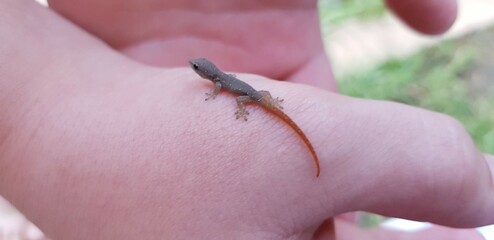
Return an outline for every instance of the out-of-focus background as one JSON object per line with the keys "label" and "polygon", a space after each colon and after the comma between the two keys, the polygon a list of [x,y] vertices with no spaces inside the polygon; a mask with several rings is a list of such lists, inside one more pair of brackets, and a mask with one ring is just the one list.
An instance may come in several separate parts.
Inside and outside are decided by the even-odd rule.
{"label": "out-of-focus background", "polygon": [[[448,33],[439,37],[423,36],[411,31],[386,10],[382,0],[319,0],[320,6],[321,25],[328,52],[332,62],[342,94],[365,98],[381,99],[405,103],[448,114],[455,117],[464,123],[479,148],[483,151],[494,154],[494,79],[494,4],[494,0],[459,0],[459,19]],[[0,198],[0,240],[8,240],[47,239],[42,233],[6,201]],[[392,229],[407,231],[415,231],[426,228],[427,224],[391,219],[363,212],[360,216],[362,227],[371,227],[379,225]],[[479,229],[486,239],[494,239],[494,227],[486,227]],[[45,6],[47,0],[36,0]]]}
{"label": "out-of-focus background", "polygon": [[446,35],[438,37],[426,37],[411,31],[386,11],[381,0],[320,0],[321,15],[328,53],[331,57],[342,94],[366,98],[391,100],[417,106],[451,115],[463,122],[481,150],[493,154],[494,148],[494,0],[459,0],[459,19]]}

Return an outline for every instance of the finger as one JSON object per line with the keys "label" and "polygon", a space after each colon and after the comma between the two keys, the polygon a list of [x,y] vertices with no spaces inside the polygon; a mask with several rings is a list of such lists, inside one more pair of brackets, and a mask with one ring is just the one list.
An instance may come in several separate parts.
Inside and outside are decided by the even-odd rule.
{"label": "finger", "polygon": [[[263,189],[277,189],[272,191],[263,191],[263,199],[276,199],[276,205],[269,209],[284,220],[295,216],[307,228],[332,216],[346,212],[363,210],[393,216],[457,227],[472,227],[494,223],[494,195],[491,173],[485,158],[476,148],[463,126],[451,117],[397,103],[354,99],[311,89],[303,86],[269,82],[261,82],[259,89],[273,89],[286,95],[308,91],[312,98],[298,98],[293,94],[285,109],[306,133],[315,148],[321,163],[321,175],[316,179],[314,166],[304,145],[289,131],[283,133],[284,124],[275,125],[281,129],[268,128],[269,137],[256,139],[256,143],[269,147],[265,154],[271,154],[272,161],[259,161],[251,168],[241,170],[251,177],[252,181]],[[283,145],[273,145],[262,141],[279,142]],[[304,108],[303,114],[295,109]],[[284,153],[282,158],[278,157],[280,152]]]}
{"label": "finger", "polygon": [[[304,112],[306,126],[317,126],[317,134],[309,130],[309,136],[321,160],[321,174],[318,179],[292,178],[291,174],[310,171],[312,166],[300,161],[283,161],[283,169],[276,167],[286,185],[293,191],[292,197],[296,198],[301,194],[308,199],[306,205],[310,206],[314,217],[319,217],[320,221],[330,216],[346,212],[363,210],[381,214],[457,227],[474,227],[494,223],[494,193],[492,175],[485,156],[478,151],[469,135],[458,121],[448,116],[400,104],[380,101],[361,100],[323,93],[319,95],[313,91],[312,96],[318,100],[313,102],[311,98],[303,99],[304,103],[310,106],[317,106],[317,115],[310,111]],[[278,188],[285,200],[289,202],[291,193]],[[302,208],[300,214],[307,214],[307,208]],[[279,87],[281,92],[290,92]],[[303,155],[296,157],[305,159]]]}
{"label": "finger", "polygon": [[457,13],[457,2],[454,0],[440,0],[436,1],[422,0],[385,0],[390,9],[408,25],[412,28],[422,33],[429,34],[439,34],[444,32],[449,29],[456,19]]}
{"label": "finger", "polygon": [[[206,57],[212,60],[225,71],[244,72],[252,73],[279,80],[286,80],[313,85],[333,91],[337,89],[328,61],[321,38],[317,5],[317,1],[266,1],[262,2],[244,1],[232,5],[230,1],[220,0],[210,1],[208,5],[198,5],[190,1],[164,1],[156,0],[138,1],[134,0],[124,2],[113,0],[102,1],[80,0],[75,1],[57,0],[49,0],[50,7],[74,23],[103,40],[122,53],[137,61],[151,65],[168,67],[186,65],[189,58]],[[286,19],[282,21],[271,21],[275,19]],[[218,31],[213,29],[223,29]]]}
{"label": "finger", "polygon": [[343,206],[344,211],[365,210],[380,213],[384,215],[400,217],[423,221],[428,221],[455,227],[472,227],[494,223],[494,193],[492,175],[492,168],[488,168],[488,162],[492,162],[492,157],[480,154],[461,124],[447,116],[398,104],[373,101],[360,101],[354,105],[338,104],[345,109],[332,108],[332,116],[346,111],[347,117],[337,116],[343,119],[339,128],[330,128],[332,139],[328,143],[326,159],[322,164],[321,180],[327,183],[325,196],[331,196],[329,201],[335,201],[334,194],[338,193],[341,198],[336,201],[336,206]]}

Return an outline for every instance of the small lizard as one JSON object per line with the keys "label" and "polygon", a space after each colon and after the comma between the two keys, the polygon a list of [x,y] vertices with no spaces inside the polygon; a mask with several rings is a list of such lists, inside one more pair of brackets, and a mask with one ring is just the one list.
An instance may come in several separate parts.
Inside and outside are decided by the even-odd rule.
{"label": "small lizard", "polygon": [[317,171],[317,178],[320,174],[320,166],[318,158],[311,143],[297,124],[282,111],[283,107],[279,104],[284,100],[277,98],[273,98],[269,91],[257,91],[251,86],[241,80],[237,79],[235,75],[225,73],[215,66],[212,62],[205,58],[193,59],[188,61],[194,71],[200,76],[213,82],[215,86],[213,90],[205,95],[209,96],[205,100],[214,99],[222,88],[239,95],[236,99],[238,109],[235,114],[237,119],[242,118],[246,120],[249,113],[246,109],[244,103],[253,102],[258,104],[268,111],[274,114],[280,118],[292,128],[299,136],[307,146],[315,162]]}

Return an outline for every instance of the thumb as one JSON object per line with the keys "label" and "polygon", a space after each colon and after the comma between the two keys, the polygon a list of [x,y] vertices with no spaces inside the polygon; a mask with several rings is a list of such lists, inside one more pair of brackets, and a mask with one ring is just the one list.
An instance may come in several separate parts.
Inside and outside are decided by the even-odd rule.
{"label": "thumb", "polygon": [[[452,118],[444,115],[399,104],[379,101],[348,99],[341,101],[332,101],[327,111],[332,113],[326,119],[318,136],[325,141],[318,141],[321,161],[321,175],[316,184],[308,184],[304,189],[320,203],[326,203],[326,211],[335,214],[352,211],[363,210],[385,215],[435,223],[455,227],[473,227],[494,223],[494,210],[493,157],[479,152],[462,125]],[[321,208],[316,208],[313,212],[322,213]],[[319,111],[324,111],[322,102]]]}
{"label": "thumb", "polygon": [[386,0],[386,3],[390,9],[408,25],[412,28],[422,33],[434,35],[435,34],[440,34],[449,29],[456,19],[457,13],[457,4],[455,0],[438,0],[434,1],[422,0]]}
{"label": "thumb", "polygon": [[350,158],[354,168],[361,171],[346,171],[349,181],[364,180],[360,190],[353,196],[358,200],[354,210],[366,210],[390,216],[394,216],[422,221],[427,221],[454,227],[472,227],[494,223],[494,189],[491,169],[487,166],[492,163],[492,157],[479,152],[463,126],[456,120],[444,115],[398,104],[375,101],[364,101],[361,105],[360,113],[366,113],[366,121],[354,126],[359,129],[359,138],[353,137],[360,150]]}

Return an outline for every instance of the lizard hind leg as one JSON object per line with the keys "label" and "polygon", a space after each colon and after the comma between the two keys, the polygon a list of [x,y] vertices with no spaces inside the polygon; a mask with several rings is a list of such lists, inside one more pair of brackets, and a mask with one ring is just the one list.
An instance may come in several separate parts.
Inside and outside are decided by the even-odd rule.
{"label": "lizard hind leg", "polygon": [[283,109],[283,105],[282,107],[281,104],[284,100],[277,97],[275,98],[272,97],[269,91],[262,90],[258,92],[263,96],[263,100],[266,101],[267,101],[271,104],[270,105],[277,107],[279,109]]}
{"label": "lizard hind leg", "polygon": [[246,108],[244,104],[246,102],[252,102],[252,99],[248,96],[238,96],[236,99],[236,100],[238,107],[237,111],[235,112],[236,118],[237,119],[242,118],[246,121],[248,120],[247,115],[248,117],[249,113],[246,109]]}

